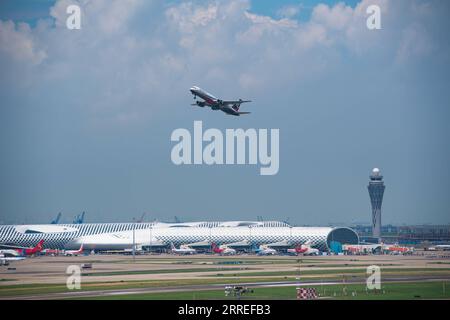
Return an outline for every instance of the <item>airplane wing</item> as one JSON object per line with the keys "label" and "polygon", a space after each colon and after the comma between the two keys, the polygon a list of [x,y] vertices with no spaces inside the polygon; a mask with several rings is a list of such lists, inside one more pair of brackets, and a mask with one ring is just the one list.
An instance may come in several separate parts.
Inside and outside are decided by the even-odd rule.
{"label": "airplane wing", "polygon": [[238,114],[249,114],[252,112],[238,112]]}
{"label": "airplane wing", "polygon": [[24,247],[12,245],[4,244],[0,244],[0,248],[9,249],[15,249],[19,250],[24,249],[30,249],[30,247]]}
{"label": "airplane wing", "polygon": [[27,258],[23,257],[0,257],[0,260],[7,261],[19,261],[24,260]]}
{"label": "airplane wing", "polygon": [[238,104],[252,102],[251,100],[231,100],[227,101],[225,100],[221,102],[224,104]]}

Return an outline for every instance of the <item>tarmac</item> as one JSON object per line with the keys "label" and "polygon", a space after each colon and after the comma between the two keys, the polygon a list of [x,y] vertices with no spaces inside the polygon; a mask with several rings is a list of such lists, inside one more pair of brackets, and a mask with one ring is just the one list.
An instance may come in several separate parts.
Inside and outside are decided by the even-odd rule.
{"label": "tarmac", "polygon": [[[82,270],[82,284],[95,283],[96,287],[104,285],[106,290],[83,291],[76,290],[59,293],[50,293],[21,295],[19,299],[58,299],[76,297],[86,297],[159,292],[171,292],[197,290],[223,289],[227,282],[219,283],[226,279],[230,281],[236,280],[250,287],[287,286],[295,286],[298,282],[296,274],[300,275],[302,285],[314,284],[329,285],[342,283],[342,280],[334,281],[345,274],[347,283],[365,283],[364,273],[366,267],[370,265],[381,266],[384,282],[419,281],[448,281],[450,277],[450,258],[441,252],[437,253],[420,252],[414,255],[320,256],[262,256],[248,255],[222,256],[207,254],[180,256],[168,254],[136,255],[136,257],[121,255],[94,255],[73,257],[69,256],[38,256],[14,262],[8,266],[0,266],[0,299],[13,299],[18,298],[1,295],[2,288],[17,285],[39,285],[54,284],[65,285],[68,277],[67,268],[72,265],[92,264],[92,269]],[[134,282],[141,283],[135,288],[119,289],[115,288],[107,289],[110,285],[125,283],[130,287]],[[212,283],[200,284],[176,284],[177,280],[182,281],[195,280]],[[160,281],[173,281],[176,285],[157,286]],[[153,282],[151,286],[143,287],[141,282]],[[270,274],[253,274],[262,272],[272,272]]]}

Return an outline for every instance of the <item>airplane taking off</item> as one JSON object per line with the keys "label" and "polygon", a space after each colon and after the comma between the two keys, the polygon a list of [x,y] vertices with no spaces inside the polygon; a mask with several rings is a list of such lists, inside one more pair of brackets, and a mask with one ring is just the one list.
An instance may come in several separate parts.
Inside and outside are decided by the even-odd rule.
{"label": "airplane taking off", "polygon": [[226,245],[222,245],[219,247],[214,243],[212,243],[212,249],[214,253],[217,253],[221,255],[234,255],[236,254],[236,250],[232,248],[227,247]]}
{"label": "airplane taking off", "polygon": [[196,103],[190,105],[202,107],[208,106],[213,110],[220,110],[227,114],[236,116],[240,116],[242,114],[248,114],[251,112],[243,112],[239,111],[241,104],[251,102],[251,100],[241,100],[243,99],[235,100],[222,100],[215,97],[207,92],[196,86],[193,86],[189,91],[194,95],[194,99],[200,97],[204,101],[196,101]]}
{"label": "airplane taking off", "polygon": [[175,247],[173,243],[171,243],[171,252],[177,254],[195,254],[196,252],[196,250],[186,245],[180,245],[180,248],[178,249]]}

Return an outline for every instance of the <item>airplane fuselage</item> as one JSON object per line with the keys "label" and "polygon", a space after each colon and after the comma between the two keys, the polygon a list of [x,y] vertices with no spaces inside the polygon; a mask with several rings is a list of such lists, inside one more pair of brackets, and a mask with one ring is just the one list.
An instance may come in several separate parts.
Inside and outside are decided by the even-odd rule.
{"label": "airplane fuselage", "polygon": [[[244,101],[241,100],[237,101],[230,101],[232,102],[222,100],[217,98],[211,94],[196,86],[190,88],[190,92],[194,95],[194,99],[199,98],[203,99],[203,101],[196,101],[196,106],[203,107],[207,106],[214,110],[220,110],[225,113],[230,115],[239,116],[244,113],[239,111],[240,103],[243,103]],[[250,101],[245,101],[246,103]]]}

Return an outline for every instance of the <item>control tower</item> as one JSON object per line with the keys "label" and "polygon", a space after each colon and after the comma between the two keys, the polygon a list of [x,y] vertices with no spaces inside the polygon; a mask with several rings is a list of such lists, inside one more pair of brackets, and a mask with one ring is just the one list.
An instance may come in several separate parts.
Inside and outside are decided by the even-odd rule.
{"label": "control tower", "polygon": [[379,242],[381,239],[381,209],[383,197],[385,186],[383,181],[383,177],[380,173],[380,171],[377,167],[372,170],[372,175],[370,175],[370,179],[368,187],[368,190],[371,202],[372,210],[372,226],[373,238],[377,238]]}

